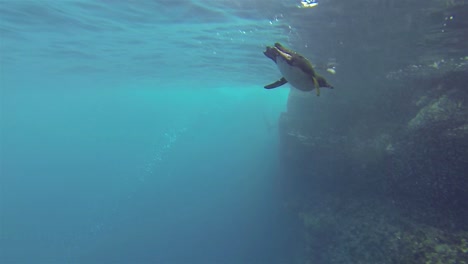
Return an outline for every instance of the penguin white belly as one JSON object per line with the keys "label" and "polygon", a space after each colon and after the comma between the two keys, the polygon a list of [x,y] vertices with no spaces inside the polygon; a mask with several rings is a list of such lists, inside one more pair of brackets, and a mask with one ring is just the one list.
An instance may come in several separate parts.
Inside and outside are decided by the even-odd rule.
{"label": "penguin white belly", "polygon": [[310,76],[303,72],[300,68],[289,65],[282,57],[278,56],[276,62],[279,69],[283,76],[291,85],[297,89],[304,91],[310,91],[314,89],[314,85],[313,80]]}

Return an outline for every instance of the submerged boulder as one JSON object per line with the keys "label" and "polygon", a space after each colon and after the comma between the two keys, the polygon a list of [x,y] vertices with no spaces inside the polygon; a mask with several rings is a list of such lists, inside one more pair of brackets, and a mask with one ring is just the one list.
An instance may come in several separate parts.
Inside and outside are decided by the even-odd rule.
{"label": "submerged boulder", "polygon": [[430,129],[434,124],[438,124],[449,121],[454,121],[457,117],[460,104],[451,100],[446,96],[442,96],[442,97],[434,101],[421,109],[414,118],[409,121],[408,126],[410,130],[426,129]]}
{"label": "submerged boulder", "polygon": [[[391,91],[398,95],[407,94],[408,86],[411,91],[410,97],[400,101],[397,95],[390,103],[387,97],[378,98],[371,103],[384,108],[380,113],[396,113],[396,117],[386,120],[371,112],[354,110],[360,106],[349,104],[343,107],[330,98],[322,97],[318,101],[315,96],[293,93],[289,95],[287,111],[281,114],[279,122],[280,155],[284,170],[283,188],[288,195],[287,202],[303,224],[307,259],[320,263],[415,263],[431,261],[456,262],[465,256],[468,227],[468,178],[465,173],[468,166],[468,91],[466,87],[468,76],[462,72],[450,72],[424,81],[406,83]],[[376,207],[384,212],[393,211],[385,216],[377,212]],[[384,244],[385,249],[369,247]],[[364,221],[369,225],[359,230]],[[431,236],[443,240],[426,239]],[[407,232],[408,227],[416,232]],[[395,217],[390,222],[387,217]],[[339,252],[351,252],[346,255]],[[309,207],[318,206],[316,210]]]}
{"label": "submerged boulder", "polygon": [[[408,122],[409,133],[418,132],[421,130],[429,130],[428,133],[432,130],[441,130],[448,135],[458,132],[463,133],[466,131],[462,128],[468,124],[468,111],[465,106],[463,99],[448,95],[443,95],[437,99],[433,100],[421,108],[413,118]],[[449,134],[448,132],[452,130]]]}

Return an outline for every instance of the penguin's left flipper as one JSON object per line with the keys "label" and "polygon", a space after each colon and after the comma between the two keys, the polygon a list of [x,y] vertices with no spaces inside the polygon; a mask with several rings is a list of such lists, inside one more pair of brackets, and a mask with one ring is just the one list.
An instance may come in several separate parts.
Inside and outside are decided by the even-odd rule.
{"label": "penguin's left flipper", "polygon": [[287,81],[283,76],[281,79],[275,82],[268,85],[264,86],[265,89],[271,89],[276,88],[283,85],[287,83]]}

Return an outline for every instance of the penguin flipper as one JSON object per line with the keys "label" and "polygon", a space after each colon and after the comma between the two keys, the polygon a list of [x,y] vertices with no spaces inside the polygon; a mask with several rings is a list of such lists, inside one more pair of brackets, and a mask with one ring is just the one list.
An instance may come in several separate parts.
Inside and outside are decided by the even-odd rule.
{"label": "penguin flipper", "polygon": [[265,89],[271,89],[276,88],[283,85],[287,83],[287,81],[283,76],[281,79],[275,82],[268,85],[264,86]]}

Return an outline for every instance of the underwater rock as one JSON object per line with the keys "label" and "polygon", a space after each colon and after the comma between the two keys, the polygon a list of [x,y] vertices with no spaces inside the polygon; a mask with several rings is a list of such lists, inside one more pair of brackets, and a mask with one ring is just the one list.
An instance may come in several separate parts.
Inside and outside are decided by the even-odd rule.
{"label": "underwater rock", "polygon": [[409,82],[408,85],[414,85],[413,91],[415,96],[413,100],[413,106],[407,107],[408,117],[406,138],[413,137],[425,138],[428,139],[441,136],[440,140],[449,140],[456,138],[462,141],[467,140],[468,134],[466,128],[468,124],[468,91],[465,86],[468,80],[468,75],[464,72],[456,72],[450,72],[440,77],[435,77],[415,82]]}
{"label": "underwater rock", "polygon": [[388,157],[388,163],[392,169],[386,171],[389,194],[401,209],[418,221],[442,228],[455,229],[468,229],[466,221],[468,214],[468,179],[465,175],[468,162],[468,111],[466,104],[468,100],[468,94],[464,88],[467,77],[459,78],[453,78],[458,75],[448,75],[444,78],[438,80],[431,79],[422,84],[433,83],[432,89],[428,89],[413,103],[416,110],[407,123],[407,128],[394,143],[395,149],[394,154]]}
{"label": "underwater rock", "polygon": [[[281,114],[279,122],[280,158],[284,170],[281,188],[285,188],[285,198],[294,214],[303,225],[304,259],[296,263],[468,263],[468,179],[466,171],[468,164],[468,62],[466,55],[466,26],[460,27],[467,9],[464,1],[431,1],[423,9],[419,3],[415,13],[407,13],[409,34],[416,45],[419,40],[424,47],[416,52],[412,44],[407,51],[391,47],[383,57],[381,43],[368,43],[360,50],[342,54],[340,63],[345,70],[334,83],[341,88],[339,94],[325,93],[318,99],[312,94],[291,92],[288,98],[287,111]],[[371,58],[391,57],[395,63],[388,65],[383,62],[365,64],[355,67],[355,59],[361,51]],[[391,6],[418,5],[412,1],[377,1]],[[370,46],[379,50],[379,55],[369,55]],[[374,32],[392,32],[376,28],[389,23],[376,25]],[[343,1],[343,5],[356,5],[354,1]],[[438,27],[425,28],[428,21]],[[366,36],[356,37],[362,44]],[[394,31],[395,36],[401,35],[401,31]],[[427,48],[428,43],[436,49]],[[359,0],[367,5],[369,1]],[[326,46],[324,53],[331,48]],[[393,51],[399,53],[392,57]]]}
{"label": "underwater rock", "polygon": [[[456,124],[463,120],[466,114],[462,113],[463,102],[455,99],[450,98],[445,95],[430,103],[424,107],[418,112],[416,116],[409,121],[408,126],[409,130],[430,129],[438,124],[449,123]],[[468,121],[468,119],[464,119]]]}
{"label": "underwater rock", "polygon": [[345,204],[335,197],[322,195],[320,204],[311,205],[298,213],[298,218],[303,222],[303,238],[306,244],[303,263],[330,263],[335,264],[358,263],[462,263],[467,258],[468,248],[468,232],[449,232],[426,225],[414,222],[399,213],[394,206],[375,201],[367,201],[363,202],[350,197]]}
{"label": "underwater rock", "polygon": [[465,139],[468,137],[468,124],[463,124],[463,125],[449,129],[446,132],[446,136],[454,138]]}
{"label": "underwater rock", "polygon": [[436,58],[426,58],[422,59],[421,63],[417,64],[407,65],[406,67],[393,71],[386,73],[386,79],[393,81],[408,81],[418,79],[425,79],[438,77],[442,77],[448,73],[456,71],[463,72],[468,71],[468,57],[461,57],[455,59],[453,58],[448,60]]}
{"label": "underwater rock", "polygon": [[[468,224],[468,179],[465,174],[468,163],[468,95],[466,88],[468,76],[461,71],[434,76],[422,81],[406,83],[391,91],[398,95],[405,94],[410,85],[411,95],[405,100],[396,99],[385,105],[389,97],[383,97],[373,104],[385,106],[385,112],[397,113],[397,117],[389,120],[372,119],[372,115],[364,115],[349,122],[339,116],[346,112],[338,112],[337,104],[332,100],[316,100],[315,96],[296,92],[290,93],[286,112],[282,113],[279,120],[280,154],[284,172],[283,187],[289,195],[288,201],[304,227],[305,260],[301,263],[460,263],[467,258]],[[330,195],[334,201],[328,204],[327,199]]]}

